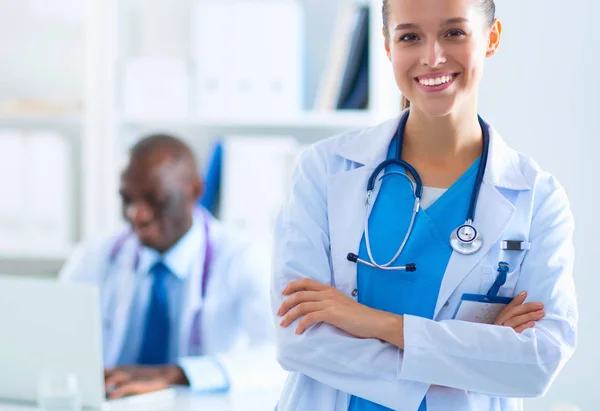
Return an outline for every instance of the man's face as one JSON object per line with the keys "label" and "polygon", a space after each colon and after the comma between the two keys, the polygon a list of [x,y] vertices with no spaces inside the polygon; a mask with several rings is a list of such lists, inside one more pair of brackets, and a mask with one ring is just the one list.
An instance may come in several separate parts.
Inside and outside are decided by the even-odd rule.
{"label": "man's face", "polygon": [[181,164],[176,163],[170,159],[160,159],[149,157],[150,158],[133,159],[122,174],[120,189],[124,217],[131,225],[134,232],[142,244],[163,253],[177,242],[191,226],[192,216],[195,203],[199,194],[198,190],[199,182],[195,181],[185,174]]}

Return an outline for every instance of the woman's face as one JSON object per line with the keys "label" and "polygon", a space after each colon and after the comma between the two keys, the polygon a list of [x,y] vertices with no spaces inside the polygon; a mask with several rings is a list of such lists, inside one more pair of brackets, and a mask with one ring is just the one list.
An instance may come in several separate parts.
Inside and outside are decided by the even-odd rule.
{"label": "woman's face", "polygon": [[501,29],[500,23],[496,20],[491,28],[484,14],[478,6],[478,0],[387,0],[389,12],[387,29],[389,34],[386,44],[386,51],[392,63],[395,79],[403,95],[409,99],[413,107],[433,116],[445,116],[456,110],[477,102],[477,88],[482,76],[485,57],[493,55],[498,46]]}

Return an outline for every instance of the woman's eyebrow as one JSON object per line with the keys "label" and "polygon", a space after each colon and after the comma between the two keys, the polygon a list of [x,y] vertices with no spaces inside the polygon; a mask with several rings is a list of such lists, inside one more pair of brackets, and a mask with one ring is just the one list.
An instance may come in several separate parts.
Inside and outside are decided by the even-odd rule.
{"label": "woman's eyebrow", "polygon": [[[440,25],[441,26],[449,25],[453,24],[462,23],[467,23],[470,21],[466,18],[462,17],[457,17],[449,19],[443,21]],[[416,24],[412,23],[400,23],[402,24],[398,24],[395,28],[395,31],[402,30],[416,29],[420,29],[420,26]]]}

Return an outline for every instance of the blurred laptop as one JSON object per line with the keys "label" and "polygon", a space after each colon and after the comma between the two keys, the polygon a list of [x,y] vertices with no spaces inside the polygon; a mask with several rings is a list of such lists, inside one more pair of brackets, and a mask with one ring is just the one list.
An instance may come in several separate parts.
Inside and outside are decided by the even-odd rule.
{"label": "blurred laptop", "polygon": [[94,285],[61,283],[57,281],[0,276],[0,367],[0,400],[36,402],[39,382],[44,374],[59,375],[73,374],[77,379],[79,394],[84,407],[109,409],[111,405],[126,402],[143,402],[147,400],[153,403],[163,400],[173,400],[176,391],[172,388],[153,393],[138,395],[118,400],[107,400],[104,382],[101,315],[98,289]]}

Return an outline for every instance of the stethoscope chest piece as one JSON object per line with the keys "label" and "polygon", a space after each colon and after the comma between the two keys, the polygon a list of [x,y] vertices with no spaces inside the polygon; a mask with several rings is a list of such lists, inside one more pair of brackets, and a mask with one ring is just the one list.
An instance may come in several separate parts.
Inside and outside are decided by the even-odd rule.
{"label": "stethoscope chest piece", "polygon": [[467,222],[453,231],[450,237],[450,244],[454,251],[464,255],[469,255],[477,252],[483,247],[483,238],[469,220]]}

